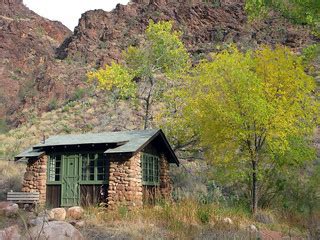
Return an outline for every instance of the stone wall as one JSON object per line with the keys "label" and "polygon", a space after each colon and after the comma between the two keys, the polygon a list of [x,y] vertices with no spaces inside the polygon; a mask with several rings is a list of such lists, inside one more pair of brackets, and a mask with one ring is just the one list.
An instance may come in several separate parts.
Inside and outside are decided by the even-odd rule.
{"label": "stone wall", "polygon": [[[155,204],[157,201],[157,199],[164,199],[169,201],[173,199],[171,198],[172,188],[172,182],[170,178],[169,171],[170,170],[169,165],[170,165],[163,154],[161,155],[160,156],[160,185],[158,186],[148,186],[144,185],[143,188],[143,199],[145,203],[151,204]],[[150,153],[150,148],[146,150]]]}
{"label": "stone wall", "polygon": [[47,160],[47,156],[45,155],[35,160],[29,160],[27,164],[26,171],[24,175],[23,185],[22,190],[24,192],[32,192],[37,191],[40,193],[39,202],[40,204],[44,204],[46,200],[46,184]]}
{"label": "stone wall", "polygon": [[142,177],[140,153],[137,153],[129,159],[129,161],[127,157],[116,157],[110,158],[110,165],[109,184],[107,200],[108,208],[113,209],[118,206],[126,206],[130,208],[133,207],[138,207],[142,206],[143,202],[142,195]]}
{"label": "stone wall", "polygon": [[172,184],[169,173],[170,169],[170,167],[169,163],[166,159],[164,155],[162,154],[160,158],[160,192],[163,198],[169,200],[171,199],[172,188]]}

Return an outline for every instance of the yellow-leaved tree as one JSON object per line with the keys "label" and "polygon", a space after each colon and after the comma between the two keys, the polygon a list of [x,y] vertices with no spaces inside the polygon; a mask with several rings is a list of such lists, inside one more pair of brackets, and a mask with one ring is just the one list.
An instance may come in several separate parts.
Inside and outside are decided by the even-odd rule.
{"label": "yellow-leaved tree", "polygon": [[[252,211],[257,212],[259,196],[258,189],[259,181],[275,161],[275,167],[279,161],[305,161],[304,155],[296,152],[304,152],[303,146],[308,147],[315,127],[319,105],[314,94],[315,86],[314,79],[306,74],[302,65],[300,57],[296,56],[286,48],[279,46],[274,49],[263,47],[259,50],[243,53],[232,47],[219,53],[211,55],[211,60],[205,60],[198,64],[187,79],[176,89],[172,93],[180,108],[167,124],[172,127],[172,122],[180,122],[183,130],[183,124],[197,133],[200,139],[200,144],[206,151],[208,159],[218,165],[230,166],[229,170],[234,174],[242,174],[236,166],[247,168],[250,175],[250,192],[252,199]],[[291,151],[293,158],[281,157],[284,155],[289,156]]]}
{"label": "yellow-leaved tree", "polygon": [[138,100],[139,105],[143,110],[144,129],[149,128],[150,122],[153,118],[152,112],[152,108],[155,102],[159,102],[163,97],[164,92],[175,84],[176,79],[178,79],[189,69],[190,65],[189,55],[181,40],[181,33],[173,30],[172,22],[161,21],[156,24],[151,20],[145,32],[145,38],[138,47],[131,46],[123,52],[122,57],[123,63],[117,63],[114,62],[103,69],[89,72],[88,75],[89,81],[97,81],[99,87],[107,91],[115,93],[118,98],[127,98]]}

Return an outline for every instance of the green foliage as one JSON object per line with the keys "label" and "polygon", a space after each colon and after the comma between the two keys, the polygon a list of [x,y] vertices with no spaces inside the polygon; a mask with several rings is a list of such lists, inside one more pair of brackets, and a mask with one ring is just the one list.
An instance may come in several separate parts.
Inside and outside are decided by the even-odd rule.
{"label": "green foliage", "polygon": [[197,216],[201,223],[204,224],[208,224],[210,220],[211,216],[211,211],[210,207],[200,207],[202,208],[198,208],[197,212]]}
{"label": "green foliage", "polygon": [[220,7],[221,5],[221,1],[219,0],[203,0],[203,2],[209,4],[213,7]]}
{"label": "green foliage", "polygon": [[58,102],[56,98],[52,98],[54,99],[51,99],[48,105],[48,111],[51,111],[57,109],[58,105]]}
{"label": "green foliage", "polygon": [[7,132],[9,129],[9,128],[5,119],[0,119],[0,134]]}
{"label": "green foliage", "polygon": [[35,82],[33,81],[26,81],[20,88],[18,94],[20,101],[25,101],[23,100],[31,98],[30,99],[35,96],[37,92],[35,86]]}
{"label": "green foliage", "polygon": [[320,44],[313,44],[311,45],[310,45],[303,49],[302,56],[303,54],[303,60],[307,62],[309,62],[313,60],[320,55]]}
{"label": "green foliage", "polygon": [[287,18],[295,23],[300,24],[307,24],[315,28],[315,30],[319,32],[320,28],[320,1],[316,0],[272,0],[246,0],[246,4],[245,8],[251,18],[255,18],[263,16],[267,14],[271,9],[276,10],[280,12]]}
{"label": "green foliage", "polygon": [[80,100],[84,97],[86,93],[86,89],[84,88],[78,88],[80,87],[76,88],[73,94],[70,99],[70,101],[76,101]]}
{"label": "green foliage", "polygon": [[118,212],[121,218],[127,218],[128,214],[128,208],[125,206],[121,206],[118,208]]}
{"label": "green foliage", "polygon": [[[255,173],[260,180],[264,178],[270,166],[280,167],[286,164],[299,164],[309,159],[314,159],[314,152],[310,150],[309,142],[314,129],[319,111],[319,104],[313,96],[315,88],[314,79],[306,74],[303,67],[301,58],[293,54],[286,48],[278,46],[274,49],[264,47],[254,52],[241,53],[233,47],[211,56],[211,60],[204,60],[195,68],[189,78],[180,85],[180,89],[174,90],[173,98],[177,98],[177,103],[181,106],[175,118],[167,121],[169,125],[173,122],[182,124],[176,128],[181,130],[180,134],[184,134],[186,128],[191,128],[200,137],[200,144],[206,151],[207,158],[217,167],[223,167],[233,179],[241,179],[248,185],[252,184],[251,174]],[[252,169],[251,162],[257,163],[258,169]],[[250,188],[247,188],[248,196],[250,195]],[[169,105],[168,110],[173,106]]]}

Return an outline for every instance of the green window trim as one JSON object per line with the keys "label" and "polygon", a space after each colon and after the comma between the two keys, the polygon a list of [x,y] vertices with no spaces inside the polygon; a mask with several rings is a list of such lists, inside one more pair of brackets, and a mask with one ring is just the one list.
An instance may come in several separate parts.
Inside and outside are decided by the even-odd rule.
{"label": "green window trim", "polygon": [[160,184],[160,160],[158,156],[146,153],[142,153],[141,159],[142,177],[142,183],[143,185],[154,186],[159,186]]}
{"label": "green window trim", "polygon": [[[104,157],[102,153],[90,152],[82,152],[79,154],[70,154],[73,155],[78,155],[79,167],[79,184],[88,184],[86,185],[95,184],[107,184],[109,175],[108,160]],[[66,164],[64,159],[68,157],[68,153],[56,153],[48,156],[47,167],[47,185],[55,185],[62,184],[62,178],[64,173],[63,166]]]}
{"label": "green window trim", "polygon": [[103,154],[91,153],[82,153],[80,156],[80,163],[81,169],[80,176],[80,184],[97,184],[104,183],[108,182],[108,161],[103,156]]}
{"label": "green window trim", "polygon": [[57,183],[61,181],[62,164],[62,160],[61,155],[51,155],[48,157],[47,170],[47,183]]}

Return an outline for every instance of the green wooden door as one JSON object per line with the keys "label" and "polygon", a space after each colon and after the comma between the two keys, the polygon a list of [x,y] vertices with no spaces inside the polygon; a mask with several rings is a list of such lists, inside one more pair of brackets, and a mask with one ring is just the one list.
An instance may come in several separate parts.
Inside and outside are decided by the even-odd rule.
{"label": "green wooden door", "polygon": [[79,205],[80,199],[80,187],[79,180],[80,182],[79,161],[79,155],[64,155],[63,158],[63,166],[62,181],[61,202],[61,206],[74,206]]}

